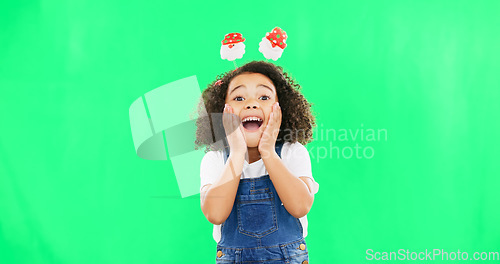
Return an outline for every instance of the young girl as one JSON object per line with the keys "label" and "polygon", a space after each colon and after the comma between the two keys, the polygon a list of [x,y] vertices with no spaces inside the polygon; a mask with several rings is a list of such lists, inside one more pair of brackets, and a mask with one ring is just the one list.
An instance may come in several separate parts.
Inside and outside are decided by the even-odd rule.
{"label": "young girl", "polygon": [[[209,114],[208,118],[198,118],[196,146],[206,146],[207,151],[201,163],[201,208],[205,216],[214,226],[213,236],[217,243],[216,263],[308,263],[308,251],[304,238],[307,234],[307,216],[319,186],[312,177],[310,158],[304,145],[311,141],[315,119],[311,112],[310,105],[299,91],[300,87],[280,68],[269,62],[254,61],[218,77],[202,94],[199,110],[201,115],[203,105]],[[217,140],[219,135],[223,142]]]}

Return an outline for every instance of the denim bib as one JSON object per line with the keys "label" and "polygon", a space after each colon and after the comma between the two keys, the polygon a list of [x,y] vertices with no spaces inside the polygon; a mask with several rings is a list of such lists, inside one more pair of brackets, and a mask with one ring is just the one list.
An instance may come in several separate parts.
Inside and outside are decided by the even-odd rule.
{"label": "denim bib", "polygon": [[[299,220],[291,215],[282,204],[282,203],[268,174],[257,178],[240,179],[238,188],[232,210],[225,222],[221,226],[221,238],[217,245],[217,254],[216,263],[308,263],[308,253],[303,235],[302,225]],[[276,143],[276,151],[280,158],[283,144]],[[230,155],[227,148],[224,152],[224,164]]]}

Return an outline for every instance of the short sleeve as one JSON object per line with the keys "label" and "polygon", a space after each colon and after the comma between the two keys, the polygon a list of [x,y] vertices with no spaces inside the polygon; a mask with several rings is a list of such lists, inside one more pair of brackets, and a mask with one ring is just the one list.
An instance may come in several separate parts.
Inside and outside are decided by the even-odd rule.
{"label": "short sleeve", "polygon": [[222,172],[223,166],[223,162],[222,158],[218,152],[214,151],[208,151],[204,156],[201,162],[200,169],[200,177],[201,179],[200,192],[203,187],[208,184],[213,184],[220,176]]}
{"label": "short sleeve", "polygon": [[291,173],[297,177],[307,177],[311,178],[312,182],[311,190],[313,194],[317,193],[319,189],[319,185],[314,179],[312,175],[311,162],[308,150],[307,151],[306,147],[299,142],[295,142],[297,143],[290,144],[286,157],[284,157],[287,167]]}

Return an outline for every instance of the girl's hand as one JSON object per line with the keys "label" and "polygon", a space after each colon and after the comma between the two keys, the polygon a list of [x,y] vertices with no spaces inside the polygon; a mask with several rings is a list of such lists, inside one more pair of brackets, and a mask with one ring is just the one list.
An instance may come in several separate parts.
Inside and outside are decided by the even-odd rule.
{"label": "girl's hand", "polygon": [[281,122],[282,118],[282,114],[281,109],[277,101],[273,106],[269,118],[267,125],[260,139],[258,149],[262,159],[265,159],[271,156],[275,151],[275,145],[277,137],[280,131]]}
{"label": "girl's hand", "polygon": [[245,156],[247,152],[247,144],[244,135],[243,131],[243,127],[240,118],[234,114],[232,107],[225,103],[225,107],[223,113],[223,124],[228,142],[230,147],[230,152],[237,155],[241,155]]}

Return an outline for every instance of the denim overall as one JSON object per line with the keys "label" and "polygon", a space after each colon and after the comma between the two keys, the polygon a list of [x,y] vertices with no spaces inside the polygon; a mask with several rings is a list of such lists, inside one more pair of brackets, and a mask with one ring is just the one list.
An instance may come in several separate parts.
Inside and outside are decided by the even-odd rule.
{"label": "denim overall", "polygon": [[[268,175],[257,178],[240,179],[236,196],[231,213],[221,227],[221,238],[217,245],[217,254],[216,263],[299,263],[308,264],[308,253],[303,235],[302,225],[299,220],[291,215],[284,207]],[[276,152],[281,157],[282,144],[276,143]],[[230,152],[226,149],[224,163],[226,163]]]}

